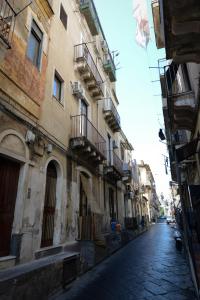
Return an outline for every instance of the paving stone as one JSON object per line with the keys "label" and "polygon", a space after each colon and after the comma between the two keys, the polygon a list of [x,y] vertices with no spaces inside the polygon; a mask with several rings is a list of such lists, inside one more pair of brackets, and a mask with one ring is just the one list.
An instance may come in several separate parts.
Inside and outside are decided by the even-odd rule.
{"label": "paving stone", "polygon": [[159,286],[157,285],[149,281],[149,282],[146,283],[146,282],[143,284],[144,288],[150,292],[155,295],[163,295],[167,293],[167,291],[163,288],[165,287]]}
{"label": "paving stone", "polygon": [[194,289],[189,270],[184,254],[176,251],[174,239],[172,238],[173,230],[165,224],[156,224],[147,232],[131,242],[113,255],[77,280],[72,284],[72,288],[61,295],[54,296],[52,299],[63,300],[196,300],[195,296]]}

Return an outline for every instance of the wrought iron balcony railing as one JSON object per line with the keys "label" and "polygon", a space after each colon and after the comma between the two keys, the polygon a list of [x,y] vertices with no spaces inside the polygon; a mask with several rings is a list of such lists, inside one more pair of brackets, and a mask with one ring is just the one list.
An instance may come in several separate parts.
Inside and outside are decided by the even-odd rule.
{"label": "wrought iron balcony railing", "polygon": [[106,169],[110,169],[110,167],[114,167],[114,168],[121,177],[123,176],[123,162],[113,150],[108,150],[107,153],[107,164]]}
{"label": "wrought iron balcony railing", "polygon": [[169,63],[170,62],[165,59],[159,59],[158,64],[160,74],[161,82],[161,86],[164,97],[177,97],[180,95],[186,94],[191,92],[191,86],[190,82],[187,68],[186,64],[178,64],[174,62],[173,61]]}
{"label": "wrought iron balcony railing", "polygon": [[[95,82],[95,89],[97,86],[100,90],[101,95],[103,95],[103,85],[102,87],[103,82],[102,78],[99,72],[96,64],[86,44],[87,43],[81,43],[83,44],[75,45],[74,50],[74,58],[78,65],[77,64],[78,69],[84,78],[85,81],[90,81],[90,83],[92,78]],[[86,76],[88,73],[89,70],[89,74],[90,72],[88,79]]]}
{"label": "wrought iron balcony railing", "polygon": [[189,142],[189,138],[187,137],[186,130],[177,130],[172,136],[172,142],[173,144],[178,145],[185,144]]}
{"label": "wrought iron balcony railing", "polygon": [[105,71],[108,75],[110,79],[111,82],[115,82],[116,80],[116,70],[114,62],[111,54],[109,53],[107,54],[106,54],[104,58],[103,65]]}
{"label": "wrought iron balcony railing", "polygon": [[72,116],[72,133],[71,138],[74,139],[83,139],[87,140],[90,144],[94,146],[97,151],[104,157],[105,157],[106,151],[106,141],[94,126],[83,113],[82,115],[80,115]]}
{"label": "wrought iron balcony railing", "polygon": [[10,48],[11,46],[11,42],[14,30],[15,24],[16,14],[13,8],[7,0],[1,0],[0,3],[0,38],[7,47]]}
{"label": "wrought iron balcony railing", "polygon": [[104,101],[104,106],[103,111],[105,115],[105,118],[113,131],[119,131],[121,127],[120,124],[120,117],[114,104],[111,98],[106,98]]}
{"label": "wrought iron balcony railing", "polygon": [[130,167],[127,163],[123,163],[123,181],[127,183],[130,182],[131,182],[132,178],[132,174],[131,165]]}
{"label": "wrought iron balcony railing", "polygon": [[120,174],[123,174],[123,162],[114,151],[113,153],[113,164],[114,166]]}
{"label": "wrought iron balcony railing", "polygon": [[191,88],[190,80],[186,64],[177,64],[173,62],[169,63],[165,60],[159,60],[159,65],[161,85],[162,89],[163,103],[163,108],[167,109],[173,131],[180,130],[188,130],[190,131],[194,129],[194,122],[195,116],[197,112],[198,106],[198,101],[194,93]]}

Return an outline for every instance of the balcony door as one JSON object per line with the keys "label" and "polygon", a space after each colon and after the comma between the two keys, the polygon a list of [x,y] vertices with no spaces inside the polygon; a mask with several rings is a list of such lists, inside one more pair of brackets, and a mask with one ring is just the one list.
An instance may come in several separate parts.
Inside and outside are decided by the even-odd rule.
{"label": "balcony door", "polygon": [[108,133],[107,137],[108,145],[108,152],[107,157],[108,161],[108,165],[112,165],[112,154],[111,150],[112,152],[111,141],[111,137]]}
{"label": "balcony door", "polygon": [[110,218],[112,219],[116,219],[115,205],[114,200],[114,192],[112,188],[109,188],[109,202],[110,214]]}
{"label": "balcony door", "polygon": [[88,106],[86,102],[85,103],[84,99],[81,99],[80,110],[81,117],[81,121],[80,128],[81,136],[87,137],[88,133],[87,126],[88,108]]}

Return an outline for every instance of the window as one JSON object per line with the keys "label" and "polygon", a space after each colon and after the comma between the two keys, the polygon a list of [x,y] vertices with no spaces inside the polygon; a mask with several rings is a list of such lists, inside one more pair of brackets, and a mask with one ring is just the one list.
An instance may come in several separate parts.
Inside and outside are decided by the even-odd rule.
{"label": "window", "polygon": [[120,146],[121,150],[121,160],[124,161],[125,157],[125,150],[121,142]]}
{"label": "window", "polygon": [[63,25],[65,28],[66,30],[67,28],[67,15],[62,5],[60,7],[60,19],[63,24]]}
{"label": "window", "polygon": [[34,20],[33,19],[31,30],[28,44],[28,48],[27,55],[32,62],[36,67],[38,67],[40,66],[41,50],[43,33],[42,32],[39,28]]}
{"label": "window", "polygon": [[53,89],[53,95],[57,100],[61,102],[62,100],[62,87],[63,81],[60,76],[59,76],[57,72],[55,72],[54,80]]}
{"label": "window", "polygon": [[82,98],[81,100],[81,114],[86,116],[87,118],[88,112],[88,106],[84,100]]}

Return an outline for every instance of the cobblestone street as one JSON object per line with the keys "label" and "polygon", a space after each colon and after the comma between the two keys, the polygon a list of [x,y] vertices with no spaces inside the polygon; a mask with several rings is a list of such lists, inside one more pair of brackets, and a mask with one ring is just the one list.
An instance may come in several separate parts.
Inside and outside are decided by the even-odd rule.
{"label": "cobblestone street", "polygon": [[92,270],[75,281],[72,285],[71,289],[61,294],[57,295],[54,299],[63,300],[113,300],[119,299],[127,300],[131,299],[136,300],[191,300],[196,299],[192,282],[184,254],[177,251],[175,247],[175,243],[173,237],[173,229],[165,223],[153,225],[150,230],[130,243],[125,247],[119,251]]}

